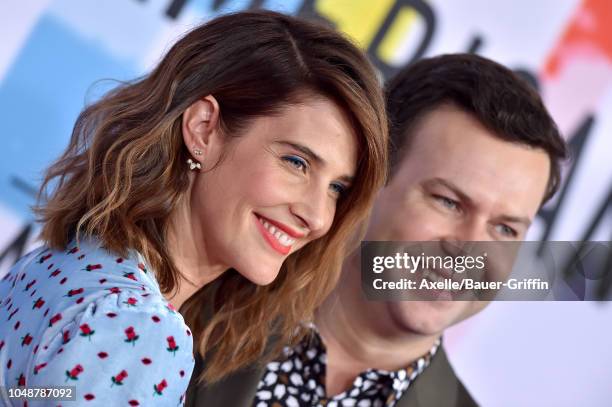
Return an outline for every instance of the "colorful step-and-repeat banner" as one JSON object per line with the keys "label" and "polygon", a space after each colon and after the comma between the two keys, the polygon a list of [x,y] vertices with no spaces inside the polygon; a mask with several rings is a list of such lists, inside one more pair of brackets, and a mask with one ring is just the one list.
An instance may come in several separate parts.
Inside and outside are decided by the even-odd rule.
{"label": "colorful step-and-repeat banner", "polygon": [[[400,68],[421,57],[452,52],[474,52],[496,60],[519,72],[537,87],[572,148],[572,161],[564,168],[566,181],[561,194],[541,211],[529,235],[530,240],[611,240],[612,228],[612,4],[607,0],[520,0],[501,2],[482,0],[447,1],[441,0],[129,0],[9,0],[0,3],[0,276],[19,253],[34,244],[36,229],[30,209],[44,168],[61,153],[68,141],[74,121],[82,107],[114,85],[113,80],[131,79],[148,71],[179,36],[190,28],[223,13],[254,8],[265,8],[310,18],[326,20],[352,37],[368,54],[385,77],[390,77]],[[454,366],[478,401],[485,406],[542,406],[609,405],[612,349],[599,345],[612,340],[612,305],[591,303],[495,303],[481,314],[452,329],[445,338]]]}

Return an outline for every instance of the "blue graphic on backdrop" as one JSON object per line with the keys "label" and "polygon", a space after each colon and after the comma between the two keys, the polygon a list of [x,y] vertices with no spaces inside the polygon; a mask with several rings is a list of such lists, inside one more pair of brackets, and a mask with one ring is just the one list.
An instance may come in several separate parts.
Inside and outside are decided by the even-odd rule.
{"label": "blue graphic on backdrop", "polygon": [[0,155],[0,201],[28,220],[33,217],[28,208],[36,201],[23,189],[14,185],[15,177],[36,188],[39,184],[43,169],[62,152],[68,143],[74,121],[84,106],[88,91],[94,83],[102,78],[127,80],[136,76],[136,61],[121,61],[104,51],[99,44],[90,42],[48,16],[42,16],[23,49],[0,86],[0,112],[3,112],[0,127],[4,148]]}

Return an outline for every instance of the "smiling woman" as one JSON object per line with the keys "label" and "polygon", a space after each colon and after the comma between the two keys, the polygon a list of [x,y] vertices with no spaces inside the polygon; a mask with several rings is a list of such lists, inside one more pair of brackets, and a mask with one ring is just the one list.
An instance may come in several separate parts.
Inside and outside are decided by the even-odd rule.
{"label": "smiling woman", "polygon": [[[301,322],[312,319],[313,312],[336,283],[349,237],[368,213],[373,196],[385,178],[387,146],[384,105],[375,72],[361,51],[334,30],[273,12],[252,12],[222,16],[189,32],[175,44],[151,74],[120,86],[83,110],[76,122],[68,149],[45,175],[38,212],[45,246],[22,259],[0,284],[0,315],[18,323],[0,325],[0,360],[11,360],[0,372],[5,387],[14,383],[46,386],[77,383],[77,399],[103,403],[141,405],[177,405],[183,397],[193,367],[192,338],[197,352],[207,357],[204,378],[213,381],[261,356],[272,333],[279,337],[278,346],[301,339]],[[30,354],[21,347],[36,346]]]}

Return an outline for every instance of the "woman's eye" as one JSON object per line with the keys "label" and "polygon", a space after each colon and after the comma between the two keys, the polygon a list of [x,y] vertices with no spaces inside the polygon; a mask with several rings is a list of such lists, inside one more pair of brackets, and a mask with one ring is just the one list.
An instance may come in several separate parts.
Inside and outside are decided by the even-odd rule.
{"label": "woman's eye", "polygon": [[333,183],[331,184],[330,185],[330,190],[331,188],[333,192],[339,196],[343,195],[346,192],[347,188],[346,186],[340,183]]}
{"label": "woman's eye", "polygon": [[284,155],[283,160],[296,169],[305,172],[308,167],[308,163],[305,160],[298,156],[292,155],[288,155],[290,156],[285,156]]}
{"label": "woman's eye", "polygon": [[518,232],[512,228],[504,224],[499,224],[501,225],[497,225],[497,230],[498,228],[499,233],[505,236],[514,238],[518,236]]}
{"label": "woman's eye", "polygon": [[459,208],[459,203],[456,201],[447,197],[438,195],[434,195],[434,198],[443,206],[447,209],[454,210],[458,210]]}

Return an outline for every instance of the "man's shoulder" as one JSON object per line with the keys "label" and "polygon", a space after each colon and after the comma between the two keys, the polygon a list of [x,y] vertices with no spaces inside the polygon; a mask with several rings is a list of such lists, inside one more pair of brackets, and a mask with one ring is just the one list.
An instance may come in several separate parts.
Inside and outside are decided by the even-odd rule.
{"label": "man's shoulder", "polygon": [[478,405],[456,374],[449,361],[442,344],[433,357],[429,366],[419,375],[406,392],[398,401],[395,407],[412,407],[416,406],[421,407],[437,406],[460,407],[469,407]]}
{"label": "man's shoulder", "polygon": [[[444,349],[441,345],[432,359],[430,364],[416,379],[410,386],[406,392],[397,402],[396,407],[428,407],[432,406],[457,407],[467,407],[478,406],[456,374],[449,362]],[[209,405],[221,405],[250,406],[255,395],[256,389],[265,369],[263,364],[255,364],[232,374],[216,383],[208,384],[197,383],[195,379],[203,371],[204,361],[197,355],[196,365],[187,396],[187,406],[194,407]]]}

